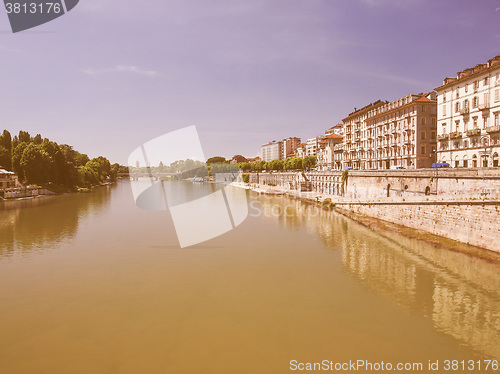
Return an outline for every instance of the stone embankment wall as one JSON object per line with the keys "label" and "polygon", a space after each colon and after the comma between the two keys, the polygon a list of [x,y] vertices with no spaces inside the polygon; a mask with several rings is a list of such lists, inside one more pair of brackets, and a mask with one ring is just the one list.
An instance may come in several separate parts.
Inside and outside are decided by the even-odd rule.
{"label": "stone embankment wall", "polygon": [[274,186],[297,191],[305,180],[311,184],[313,197],[329,198],[335,203],[338,210],[371,217],[406,226],[418,230],[491,250],[500,253],[500,196],[500,169],[496,168],[479,169],[438,169],[359,171],[350,171],[342,178],[342,172],[319,172],[299,173],[295,172],[251,173],[250,183]]}

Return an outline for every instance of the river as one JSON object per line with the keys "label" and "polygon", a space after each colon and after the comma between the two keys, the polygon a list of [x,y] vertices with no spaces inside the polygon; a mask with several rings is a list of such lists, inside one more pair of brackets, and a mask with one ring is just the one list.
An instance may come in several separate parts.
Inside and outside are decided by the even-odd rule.
{"label": "river", "polygon": [[[56,196],[0,203],[0,374],[105,373],[299,373],[300,363],[317,363],[325,360],[339,363],[360,360],[370,363],[423,363],[423,373],[429,373],[428,364],[437,362],[442,373],[448,360],[475,361],[476,372],[485,372],[486,360],[500,360],[500,265],[463,254],[436,248],[426,243],[391,233],[382,235],[335,213],[282,196],[262,196],[248,191],[249,216],[242,224],[226,234],[192,247],[180,248],[169,212],[141,210],[134,205],[130,182],[124,181],[115,185],[98,188],[91,193]],[[210,192],[210,186],[171,181],[189,196],[199,196],[200,189]],[[459,367],[454,373],[472,373]]]}

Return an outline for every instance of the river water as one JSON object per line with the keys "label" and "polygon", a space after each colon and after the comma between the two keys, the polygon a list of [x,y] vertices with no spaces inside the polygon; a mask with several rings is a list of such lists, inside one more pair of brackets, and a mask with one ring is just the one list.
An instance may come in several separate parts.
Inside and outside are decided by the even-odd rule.
{"label": "river water", "polygon": [[[337,214],[281,196],[271,197],[249,192],[249,218],[229,233],[198,245],[180,249],[169,212],[140,210],[134,204],[130,182],[95,189],[92,193],[57,196],[0,203],[0,373],[94,373],[298,373],[299,363],[313,363],[325,360],[341,363],[363,359],[370,363],[423,363],[423,369],[406,371],[429,373],[428,362],[439,363],[439,372],[494,372],[485,369],[486,360],[500,360],[500,269],[498,265],[462,254],[435,248],[427,244],[392,233],[381,235]],[[463,370],[445,371],[446,360],[475,361],[475,371]],[[172,181],[194,197],[211,186]]]}

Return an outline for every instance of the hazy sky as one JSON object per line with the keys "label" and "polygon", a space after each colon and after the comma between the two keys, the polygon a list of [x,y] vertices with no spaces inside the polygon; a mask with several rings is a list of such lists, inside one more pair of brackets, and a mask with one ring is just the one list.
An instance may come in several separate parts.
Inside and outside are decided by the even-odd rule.
{"label": "hazy sky", "polygon": [[378,99],[394,100],[407,94],[429,91],[441,84],[444,78],[500,54],[500,0],[179,0],[80,0],[80,4],[66,15],[37,28],[12,35],[5,10],[0,11],[0,78],[1,86],[0,107],[1,129],[6,128],[15,133],[22,129],[74,147],[92,157],[104,155],[114,162],[126,163],[129,154],[144,142],[168,132],[190,125],[197,126],[206,156],[239,154],[255,156],[264,142],[291,136],[306,138],[321,134],[327,128],[339,122],[351,111]]}

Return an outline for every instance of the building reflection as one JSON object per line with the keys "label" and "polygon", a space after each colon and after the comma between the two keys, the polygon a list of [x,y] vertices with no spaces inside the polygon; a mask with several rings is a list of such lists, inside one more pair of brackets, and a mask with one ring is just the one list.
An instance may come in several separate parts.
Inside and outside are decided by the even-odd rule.
{"label": "building reflection", "polygon": [[24,200],[2,202],[0,206],[0,258],[20,253],[27,253],[37,250],[45,250],[53,247],[58,243],[71,239],[76,234],[79,224],[84,217],[101,212],[109,203],[110,191],[116,186],[106,186],[95,189],[92,193],[72,194],[60,196],[49,196]]}
{"label": "building reflection", "polygon": [[327,248],[342,250],[342,262],[345,270],[356,279],[401,307],[431,318],[436,329],[481,352],[491,358],[496,358],[500,349],[500,265],[461,253],[438,248],[422,241],[405,237],[397,233],[387,232],[382,236],[361,225],[333,212],[284,197],[259,197],[263,216],[277,220],[287,227],[304,226],[318,234]]}

